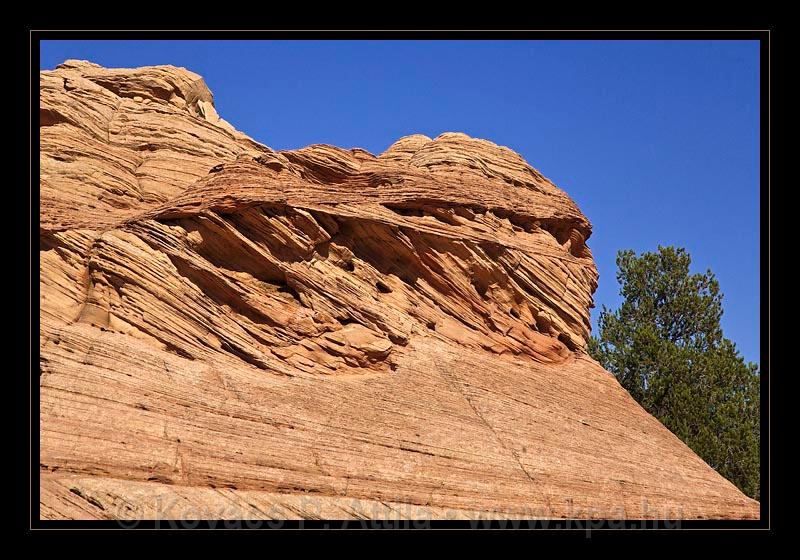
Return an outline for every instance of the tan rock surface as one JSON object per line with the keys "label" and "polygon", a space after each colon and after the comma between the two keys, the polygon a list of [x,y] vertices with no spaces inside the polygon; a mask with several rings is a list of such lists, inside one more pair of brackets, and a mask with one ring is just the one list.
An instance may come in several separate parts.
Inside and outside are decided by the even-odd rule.
{"label": "tan rock surface", "polygon": [[320,145],[278,153],[236,131],[216,114],[211,93],[198,75],[175,67],[105,69],[86,62],[70,61],[41,75],[41,216],[40,279],[41,517],[46,518],[197,517],[197,508],[208,517],[455,518],[502,517],[758,518],[758,503],[745,497],[646,412],[584,350],[597,274],[586,240],[592,227],[569,197],[509,149],[456,133],[402,138],[381,155]]}

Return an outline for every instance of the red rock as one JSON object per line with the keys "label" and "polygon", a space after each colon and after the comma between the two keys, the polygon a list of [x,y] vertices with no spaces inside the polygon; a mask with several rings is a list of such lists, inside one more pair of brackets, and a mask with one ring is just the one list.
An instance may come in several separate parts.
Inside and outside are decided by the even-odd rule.
{"label": "red rock", "polygon": [[105,69],[86,62],[70,61],[41,75],[41,517],[46,518],[199,517],[229,518],[394,517],[758,518],[760,506],[719,475],[644,410],[585,351],[597,274],[587,243],[592,227],[571,199],[510,149],[456,133],[402,138],[381,155],[320,145],[278,153],[238,132],[216,114],[211,93],[199,76],[180,68]]}

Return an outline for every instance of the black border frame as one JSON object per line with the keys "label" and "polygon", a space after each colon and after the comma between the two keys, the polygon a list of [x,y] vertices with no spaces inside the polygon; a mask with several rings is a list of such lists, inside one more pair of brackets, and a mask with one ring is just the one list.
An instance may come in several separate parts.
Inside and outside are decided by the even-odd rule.
{"label": "black border frame", "polygon": [[[110,31],[88,30],[77,31],[25,29],[29,57],[27,63],[21,62],[18,67],[19,77],[26,76],[31,80],[28,93],[20,86],[17,91],[22,107],[26,93],[30,110],[27,115],[20,108],[15,115],[19,125],[30,130],[28,205],[31,213],[28,261],[30,265],[30,304],[29,308],[30,336],[29,386],[21,385],[17,405],[29,404],[30,423],[26,431],[24,424],[18,438],[18,458],[29,456],[29,472],[20,469],[16,491],[19,504],[28,512],[25,531],[76,529],[96,529],[125,530],[121,523],[115,521],[39,520],[38,448],[39,421],[38,383],[33,373],[38,356],[37,332],[33,318],[33,308],[38,306],[39,287],[36,281],[38,250],[34,259],[38,198],[38,128],[34,110],[38,103],[39,41],[51,39],[174,39],[178,40],[201,39],[228,40],[378,39],[481,40],[491,39],[628,40],[755,40],[760,42],[761,140],[761,328],[762,333],[761,358],[761,474],[761,516],[759,520],[681,520],[681,532],[697,530],[772,530],[770,470],[771,444],[770,419],[771,415],[770,342],[770,207],[772,119],[771,114],[772,90],[772,31],[767,26],[757,29],[619,29],[614,26],[608,30],[577,29],[535,30],[339,30],[160,30],[156,31],[124,29]],[[600,536],[610,529],[649,530],[672,527],[675,522],[660,520],[541,520],[536,527],[538,533],[556,531]],[[402,521],[350,522],[308,521],[283,521],[279,528],[264,523],[262,528],[283,529],[368,529],[373,523],[384,529],[422,528],[419,523]],[[442,521],[427,521],[425,529],[475,529],[469,521]],[[514,521],[481,521],[478,528],[488,529],[515,528]],[[228,528],[229,522],[200,520],[193,529]],[[158,521],[139,521],[135,529],[157,529]],[[160,528],[174,529],[169,521],[160,521]],[[21,482],[26,479],[30,482],[27,490]],[[519,528],[528,529],[524,520]],[[240,527],[249,528],[242,520]]]}

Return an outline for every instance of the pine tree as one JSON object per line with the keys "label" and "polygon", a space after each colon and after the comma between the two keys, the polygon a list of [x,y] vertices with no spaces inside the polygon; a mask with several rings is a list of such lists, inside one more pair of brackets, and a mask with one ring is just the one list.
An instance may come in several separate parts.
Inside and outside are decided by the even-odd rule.
{"label": "pine tree", "polygon": [[617,279],[621,286],[622,305],[614,312],[603,306],[599,319],[598,337],[590,339],[589,352],[606,369],[616,375],[621,384],[638,402],[715,469],[751,497],[760,499],[760,373],[757,364],[746,363],[733,342],[724,338],[720,322],[723,312],[719,283],[710,269],[704,274],[690,274],[691,257],[684,249],[659,246],[657,253],[646,252],[637,257],[633,251],[619,251],[617,259]]}

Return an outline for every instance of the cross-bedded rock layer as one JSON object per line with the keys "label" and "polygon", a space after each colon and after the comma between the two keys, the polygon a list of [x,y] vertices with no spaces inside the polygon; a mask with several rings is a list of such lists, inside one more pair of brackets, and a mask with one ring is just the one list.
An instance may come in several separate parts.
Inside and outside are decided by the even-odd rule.
{"label": "cross-bedded rock layer", "polygon": [[[639,407],[610,375],[584,354],[597,271],[586,243],[592,227],[569,197],[509,149],[457,133],[402,138],[380,155],[322,145],[278,153],[236,131],[216,114],[211,93],[199,76],[180,68],[105,69],[86,62],[70,61],[41,75],[41,449],[42,517],[127,517],[152,514],[154,494],[208,509],[208,516],[269,517],[262,507],[293,508],[298,495],[311,501],[291,515],[307,516],[314,506],[336,517],[357,515],[345,505],[351,498],[378,508],[383,518],[399,504],[423,508],[416,514],[473,516],[494,511],[510,517],[754,517],[759,509]],[[212,509],[228,500],[239,504],[238,515]]]}

